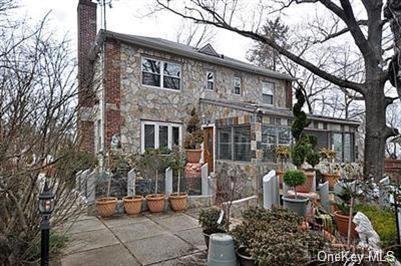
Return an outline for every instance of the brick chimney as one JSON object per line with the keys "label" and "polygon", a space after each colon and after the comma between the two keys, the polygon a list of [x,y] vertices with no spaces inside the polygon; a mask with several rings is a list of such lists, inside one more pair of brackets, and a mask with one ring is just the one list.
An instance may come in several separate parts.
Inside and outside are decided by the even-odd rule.
{"label": "brick chimney", "polygon": [[90,49],[94,46],[97,32],[97,18],[96,16],[97,4],[89,0],[79,0],[77,11],[78,39],[78,102],[80,109],[78,123],[78,130],[81,143],[81,149],[90,152],[94,152],[94,122],[92,117],[93,107],[95,103],[95,93],[91,85],[93,69],[89,56]]}

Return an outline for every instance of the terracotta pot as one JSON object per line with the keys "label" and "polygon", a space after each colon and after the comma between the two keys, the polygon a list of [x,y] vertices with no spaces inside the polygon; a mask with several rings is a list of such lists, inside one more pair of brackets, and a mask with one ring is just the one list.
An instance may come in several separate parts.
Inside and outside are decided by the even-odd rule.
{"label": "terracotta pot", "polygon": [[164,209],[164,194],[151,194],[146,196],[147,203],[148,209],[149,207],[150,212],[155,213],[159,213],[163,211]]}
{"label": "terracotta pot", "polygon": [[180,192],[178,196],[178,193],[172,193],[169,197],[169,201],[171,209],[172,209],[175,211],[182,211],[186,210],[188,206],[187,201],[188,196],[187,193],[183,192]]}
{"label": "terracotta pot", "polygon": [[96,200],[96,209],[98,214],[102,217],[109,217],[113,215],[114,215],[118,199],[115,197],[104,197]]}
{"label": "terracotta pot", "polygon": [[315,176],[315,172],[304,172],[306,176],[306,181],[303,185],[299,186],[296,187],[296,191],[302,193],[308,193],[312,191],[314,176]]}
{"label": "terracotta pot", "polygon": [[255,260],[255,259],[250,256],[250,255],[246,253],[245,249],[246,249],[245,247],[241,247],[236,250],[236,253],[239,263],[240,266],[251,266],[256,265]]}
{"label": "terracotta pot", "polygon": [[326,178],[325,179],[329,182],[329,189],[332,190],[333,190],[333,189],[335,185],[338,181],[340,177],[340,175],[336,173],[326,173],[322,175]]}
{"label": "terracotta pot", "polygon": [[[337,226],[337,229],[341,236],[342,235],[343,237],[347,237],[348,233],[349,216],[341,214],[339,211],[335,211],[337,212],[334,212],[334,219]],[[352,222],[351,229],[351,238],[357,238],[358,236],[358,234],[355,229],[356,225]]]}
{"label": "terracotta pot", "polygon": [[209,243],[210,235],[216,233],[227,233],[223,230],[218,230],[211,232],[207,230],[204,230],[202,231],[204,238],[207,249],[209,248]]}
{"label": "terracotta pot", "polygon": [[124,208],[127,214],[130,215],[135,215],[140,213],[141,211],[142,204],[143,198],[142,196],[127,196],[123,198]]}
{"label": "terracotta pot", "polygon": [[199,162],[201,158],[201,154],[202,150],[200,149],[186,149],[186,158],[188,163],[199,163]]}

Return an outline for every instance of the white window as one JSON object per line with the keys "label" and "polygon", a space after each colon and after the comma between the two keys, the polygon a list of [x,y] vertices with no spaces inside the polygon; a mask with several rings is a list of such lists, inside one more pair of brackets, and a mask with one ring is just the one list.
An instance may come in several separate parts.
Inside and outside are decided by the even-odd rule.
{"label": "white window", "polygon": [[157,122],[147,121],[143,121],[141,125],[141,151],[143,152],[147,149],[152,148],[157,149],[163,147],[167,148],[172,149],[173,146],[177,145],[181,145],[181,128],[182,128],[180,124],[170,123]]}
{"label": "white window", "polygon": [[275,104],[274,103],[274,94],[275,84],[271,82],[262,82],[262,87],[263,91],[262,94],[263,103],[271,105]]}
{"label": "white window", "polygon": [[[167,62],[159,60],[147,58],[143,57],[141,66],[142,72],[142,84],[145,85],[153,86],[168,89],[176,90],[180,90],[181,86],[181,65],[176,63]],[[163,67],[163,71],[161,71],[161,67]]]}
{"label": "white window", "polygon": [[239,95],[241,94],[241,78],[237,76],[235,76],[234,79],[234,86],[233,93]]}
{"label": "white window", "polygon": [[209,90],[214,90],[214,72],[210,71],[208,71],[206,76],[207,80],[207,83],[206,88]]}

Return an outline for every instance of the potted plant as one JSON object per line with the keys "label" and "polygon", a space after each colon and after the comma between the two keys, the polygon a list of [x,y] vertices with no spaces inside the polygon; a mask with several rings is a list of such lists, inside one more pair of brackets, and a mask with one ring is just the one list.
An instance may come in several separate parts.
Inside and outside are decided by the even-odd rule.
{"label": "potted plant", "polygon": [[184,147],[186,150],[186,158],[189,163],[199,163],[201,156],[201,152],[200,145],[203,141],[203,132],[201,128],[200,120],[195,108],[194,107],[191,111],[187,124],[186,134],[184,140]]}
{"label": "potted plant", "polygon": [[198,221],[202,228],[206,246],[209,247],[209,239],[211,234],[218,233],[225,233],[226,231],[224,230],[225,222],[224,214],[221,209],[216,207],[212,207],[212,208],[205,209],[201,209],[199,213]]}
{"label": "potted plant", "polygon": [[144,153],[140,157],[138,161],[138,166],[143,176],[153,176],[155,180],[154,193],[146,195],[147,206],[151,213],[158,213],[164,211],[165,201],[164,194],[158,192],[159,172],[165,168],[166,164],[166,156],[161,150],[157,149],[146,149]]}
{"label": "potted plant", "polygon": [[328,172],[324,173],[323,174],[324,178],[329,182],[329,188],[332,189],[333,189],[335,185],[338,181],[340,177],[340,175],[333,170],[335,169],[332,169],[332,164],[333,164],[336,157],[336,153],[335,150],[330,149],[326,148],[323,148],[320,150],[320,154],[322,158],[326,161],[327,161],[328,167]]}
{"label": "potted plant", "polygon": [[349,226],[351,226],[351,238],[356,238],[358,235],[355,229],[356,225],[352,222],[352,218],[355,214],[355,210],[353,210],[353,198],[352,187],[351,183],[343,183],[340,191],[335,191],[336,198],[334,214],[333,213],[338,232],[343,236],[347,238]]}
{"label": "potted plant", "polygon": [[279,182],[281,187],[282,183],[282,178],[285,171],[286,165],[289,158],[290,152],[289,146],[279,145],[275,148],[275,151],[276,157],[279,163],[279,166],[277,170],[276,169],[276,173],[279,178],[280,182]]}
{"label": "potted plant", "polygon": [[178,147],[174,147],[172,153],[169,158],[169,166],[172,168],[173,172],[177,172],[177,192],[173,193],[169,196],[169,200],[170,206],[174,211],[182,211],[187,209],[187,202],[188,194],[185,192],[180,192],[181,179],[181,175],[183,168],[184,170],[186,160],[185,155],[185,153],[181,152],[180,148]]}
{"label": "potted plant", "polygon": [[105,197],[98,198],[96,201],[96,209],[98,214],[102,217],[110,217],[114,215],[118,199],[116,198],[118,197],[110,197],[111,183],[114,170],[114,167],[112,167],[112,161],[114,154],[112,154],[116,151],[110,151],[108,154],[108,163],[109,169],[107,173],[108,179],[107,192]]}
{"label": "potted plant", "polygon": [[136,195],[132,196],[127,196],[123,198],[123,202],[125,211],[128,215],[135,215],[140,213],[141,211],[142,203],[143,199],[142,195]]}
{"label": "potted plant", "polygon": [[294,188],[294,191],[295,195],[293,196],[283,196],[283,203],[284,207],[289,209],[301,216],[305,216],[306,211],[306,207],[309,199],[305,197],[299,196],[297,195],[297,191],[296,187],[305,183],[306,179],[306,177],[303,171],[297,170],[288,170],[284,175],[283,180],[286,185]]}

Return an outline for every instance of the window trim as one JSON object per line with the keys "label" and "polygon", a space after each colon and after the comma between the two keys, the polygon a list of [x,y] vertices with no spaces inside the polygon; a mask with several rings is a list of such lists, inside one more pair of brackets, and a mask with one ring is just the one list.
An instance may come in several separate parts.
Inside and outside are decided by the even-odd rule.
{"label": "window trim", "polygon": [[[170,60],[166,60],[152,57],[148,56],[141,56],[140,63],[140,82],[141,86],[152,88],[155,88],[163,90],[167,90],[177,92],[181,92],[183,88],[183,76],[182,69],[183,71],[183,66],[181,63]],[[155,73],[148,72],[143,70],[143,60],[147,60],[146,59],[155,61],[160,62],[160,74],[159,72],[160,78],[160,86],[155,86],[143,83],[143,72],[154,74]],[[178,90],[170,88],[165,88],[164,85],[164,78],[165,74],[164,73],[164,63],[169,63],[179,65],[181,70],[181,74],[179,78],[180,80],[180,87]],[[169,75],[165,75],[168,77],[177,78]]]}
{"label": "window trim", "polygon": [[145,153],[145,125],[152,125],[155,127],[154,142],[155,149],[156,149],[160,148],[159,143],[159,127],[162,126],[167,126],[168,128],[168,148],[172,150],[173,144],[173,127],[178,127],[179,129],[179,146],[182,146],[182,124],[177,123],[163,122],[152,121],[144,120],[145,121],[141,121],[141,153]]}
{"label": "window trim", "polygon": [[[263,104],[270,106],[275,106],[275,95],[276,87],[276,83],[271,81],[262,81],[262,100]],[[264,85],[265,83],[269,83],[273,85],[272,92],[272,94],[270,94],[264,93],[263,88],[264,90]],[[263,95],[267,95],[272,97],[272,103],[267,103],[263,101]]]}
{"label": "window trim", "polygon": [[[242,77],[239,75],[234,75],[233,81],[232,94],[234,95],[241,96],[242,94]],[[235,85],[236,79],[239,79],[239,93],[235,93],[235,87],[236,87]]]}

